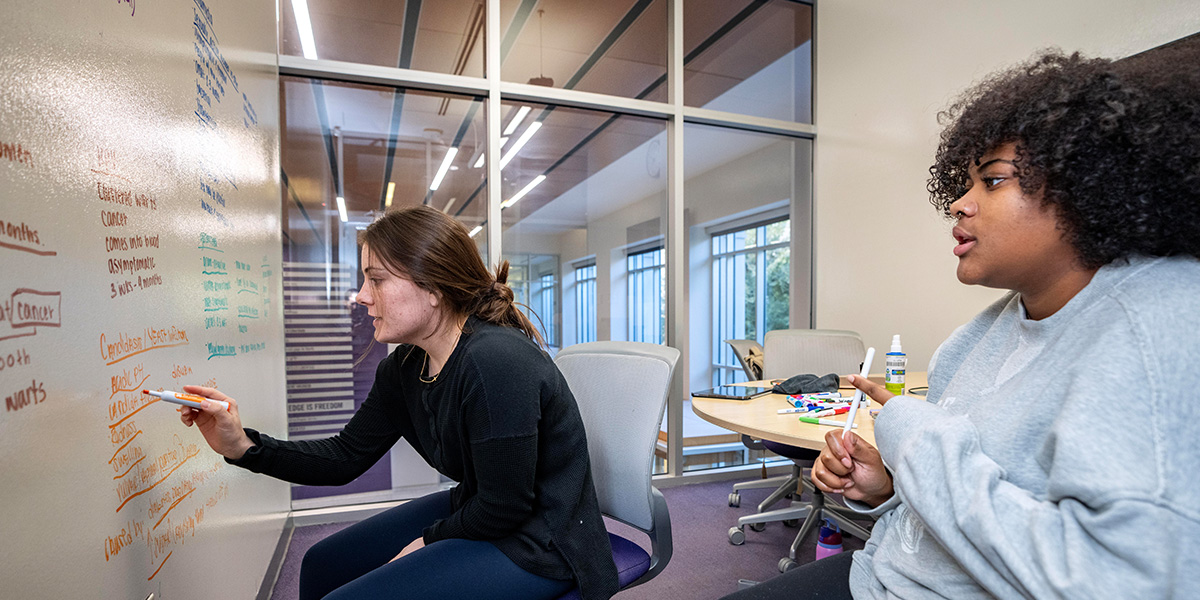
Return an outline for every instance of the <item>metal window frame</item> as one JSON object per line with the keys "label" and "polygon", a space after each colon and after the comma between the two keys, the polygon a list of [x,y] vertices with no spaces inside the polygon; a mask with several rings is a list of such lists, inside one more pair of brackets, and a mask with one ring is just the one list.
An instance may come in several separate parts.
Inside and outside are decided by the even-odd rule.
{"label": "metal window frame", "polygon": [[[279,75],[486,97],[486,153],[487,181],[501,181],[499,163],[501,128],[501,101],[535,102],[661,119],[667,124],[667,224],[664,267],[666,271],[666,344],[681,350],[683,354],[676,369],[666,419],[668,435],[668,478],[683,477],[682,416],[685,381],[689,381],[689,355],[686,228],[684,209],[683,131],[686,124],[698,124],[803,139],[816,139],[815,125],[685,106],[683,95],[684,53],[683,32],[683,0],[668,0],[667,33],[668,42],[667,101],[661,102],[500,81],[501,32],[499,0],[486,0],[485,74],[482,78],[285,55],[278,55]],[[493,265],[501,263],[501,185],[487,185],[487,261]],[[812,215],[792,215],[794,240],[797,224],[808,224],[808,231],[800,232],[810,241],[805,256],[792,256],[792,281],[799,274],[807,275],[807,321],[812,322]],[[813,39],[815,43],[817,1],[801,1],[813,7]],[[812,72],[816,82],[816,46],[814,42]],[[812,115],[815,123],[818,108],[814,93]],[[802,323],[800,314],[793,314],[792,323]],[[813,177],[809,166],[809,186]],[[802,266],[797,259],[809,261]]]}

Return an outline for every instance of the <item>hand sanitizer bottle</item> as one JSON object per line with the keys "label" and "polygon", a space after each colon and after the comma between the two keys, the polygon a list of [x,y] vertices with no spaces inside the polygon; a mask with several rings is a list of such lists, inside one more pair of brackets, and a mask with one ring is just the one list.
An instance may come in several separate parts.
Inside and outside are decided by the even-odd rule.
{"label": "hand sanitizer bottle", "polygon": [[885,386],[888,391],[895,395],[899,395],[903,394],[905,386],[905,377],[907,358],[901,349],[900,334],[893,335],[890,351],[886,354],[885,369]]}

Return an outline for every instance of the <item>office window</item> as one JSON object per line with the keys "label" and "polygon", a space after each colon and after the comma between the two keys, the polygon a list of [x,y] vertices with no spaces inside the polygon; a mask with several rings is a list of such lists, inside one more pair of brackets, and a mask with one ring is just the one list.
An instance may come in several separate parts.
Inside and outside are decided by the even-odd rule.
{"label": "office window", "polygon": [[657,344],[665,343],[665,269],[663,248],[658,248],[633,254],[627,257],[629,308],[629,340]]}
{"label": "office window", "polygon": [[575,268],[575,279],[576,343],[596,341],[596,308],[597,304],[596,289],[596,264],[591,264]]}
{"label": "office window", "polygon": [[[477,77],[483,77],[487,3],[474,0],[439,0],[435,2],[378,2],[374,0],[309,0],[302,2],[292,0],[278,3],[279,53],[285,55]],[[297,6],[305,7],[299,16],[296,10]]]}
{"label": "office window", "polygon": [[713,320],[713,356],[717,358],[714,365],[712,383],[718,385],[746,380],[743,370],[732,350],[724,341],[730,339],[752,339],[762,343],[766,331],[787,328],[789,315],[790,221],[785,219],[712,236]]}
{"label": "office window", "polygon": [[510,263],[509,274],[507,284],[512,288],[518,308],[526,315],[541,334],[548,345],[554,348],[561,347],[562,342],[558,335],[558,280],[557,275],[559,263],[557,255],[543,254],[512,254],[505,257]]}
{"label": "office window", "polygon": [[[350,301],[362,284],[358,234],[385,210],[426,203],[447,211],[471,231],[486,220],[486,205],[455,200],[488,192],[483,170],[469,169],[465,161],[482,147],[478,133],[484,129],[485,102],[476,97],[374,85],[285,76],[280,78],[283,272],[283,297],[289,439],[298,440],[320,439],[337,433],[362,403],[373,384],[376,364],[388,354],[387,345],[373,342],[374,328],[366,307]],[[437,484],[440,476],[403,443],[354,481],[339,487],[293,486],[294,507],[314,507],[345,502],[344,498],[384,501],[407,497],[409,486]],[[486,256],[486,235],[473,237],[481,254]]]}
{"label": "office window", "polygon": [[751,2],[729,2],[725,0],[687,0],[684,7],[684,103],[690,106],[804,123],[812,121],[813,8],[810,4],[789,0],[763,0]]}
{"label": "office window", "polygon": [[499,9],[501,28],[505,35],[501,47],[501,76],[504,81],[659,101],[666,101],[668,1],[662,0],[628,0],[617,2],[580,2],[576,0],[501,0]]}
{"label": "office window", "polygon": [[558,347],[562,344],[558,339],[554,319],[550,317],[557,314],[556,306],[557,280],[555,273],[551,272],[540,275],[532,282],[531,307],[538,315],[546,315],[540,325],[543,336],[548,345]]}

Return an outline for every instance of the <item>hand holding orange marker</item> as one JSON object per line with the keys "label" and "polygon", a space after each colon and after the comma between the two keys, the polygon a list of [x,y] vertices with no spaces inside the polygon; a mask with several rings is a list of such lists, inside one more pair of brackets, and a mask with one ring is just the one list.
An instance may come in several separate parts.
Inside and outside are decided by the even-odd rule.
{"label": "hand holding orange marker", "polygon": [[197,409],[201,408],[200,403],[206,400],[222,407],[227,411],[229,408],[229,403],[224,401],[207,398],[199,396],[171,391],[154,391],[143,389],[141,393],[155,396],[165,401]]}

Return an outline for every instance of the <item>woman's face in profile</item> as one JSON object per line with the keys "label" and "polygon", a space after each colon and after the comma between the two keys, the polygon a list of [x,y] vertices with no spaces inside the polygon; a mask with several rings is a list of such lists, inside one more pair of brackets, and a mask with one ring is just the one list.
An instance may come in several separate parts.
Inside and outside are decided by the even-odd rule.
{"label": "woman's face in profile", "polygon": [[1014,164],[1016,157],[1016,144],[1008,143],[985,153],[970,170],[970,189],[950,206],[950,213],[958,219],[952,233],[956,243],[952,252],[958,257],[957,278],[965,284],[1015,290],[1024,294],[1032,294],[1045,289],[1071,270],[1076,269],[1076,252],[1064,237],[1054,207],[1043,205],[1040,196],[1024,194]]}
{"label": "woman's face in profile", "polygon": [[378,258],[372,254],[369,247],[364,245],[362,251],[362,262],[364,277],[364,283],[355,300],[366,307],[369,315],[373,317],[374,337],[380,343],[408,343],[417,344],[428,337],[439,321],[438,300],[436,295],[421,288],[408,278],[397,275],[388,270]]}

